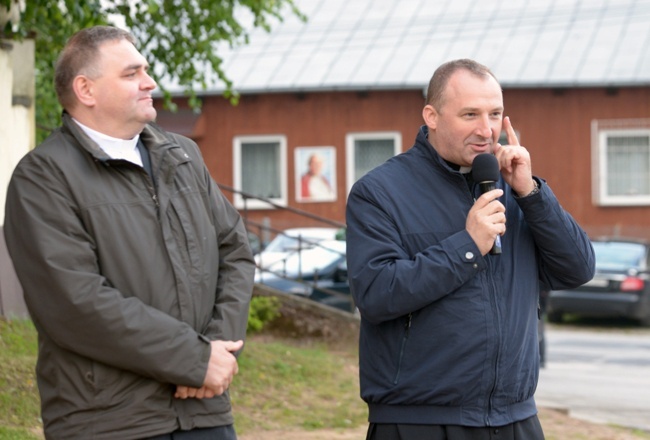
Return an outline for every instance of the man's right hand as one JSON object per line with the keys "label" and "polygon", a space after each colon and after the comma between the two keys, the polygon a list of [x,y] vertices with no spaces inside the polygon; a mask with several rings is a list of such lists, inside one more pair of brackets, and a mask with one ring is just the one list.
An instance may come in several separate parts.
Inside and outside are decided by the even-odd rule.
{"label": "man's right hand", "polygon": [[478,247],[482,255],[486,255],[492,247],[497,236],[505,233],[506,226],[505,207],[497,198],[503,196],[503,190],[498,189],[487,192],[479,197],[469,212],[466,223],[466,229]]}
{"label": "man's right hand", "polygon": [[221,395],[227,390],[238,371],[238,365],[237,360],[233,353],[241,349],[244,343],[241,339],[240,341],[211,341],[211,352],[207,370],[202,388],[195,388],[183,386],[177,386],[175,397],[183,399],[188,398],[211,398],[217,395]]}

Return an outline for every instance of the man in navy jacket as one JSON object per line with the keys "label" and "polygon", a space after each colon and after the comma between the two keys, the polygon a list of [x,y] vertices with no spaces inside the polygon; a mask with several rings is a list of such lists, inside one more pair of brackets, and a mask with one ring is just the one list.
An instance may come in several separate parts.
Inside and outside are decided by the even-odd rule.
{"label": "man in navy jacket", "polygon": [[[540,281],[554,289],[573,288],[593,278],[594,253],[587,235],[562,207],[545,181],[533,175],[530,154],[519,142],[508,117],[504,117],[501,86],[488,68],[470,60],[456,60],[439,66],[431,80],[423,113],[425,125],[420,129],[413,147],[366,174],[355,184],[349,196],[347,210],[347,254],[351,289],[361,315],[360,358],[361,397],[370,405],[368,439],[488,439],[497,434],[509,439],[544,439],[534,400],[539,371],[539,352],[537,334],[537,306]],[[466,178],[476,155],[492,152],[498,161],[501,176],[493,190],[481,194],[478,184]],[[497,237],[501,239],[502,255],[489,253]],[[507,134],[508,145],[497,144],[502,127]]]}

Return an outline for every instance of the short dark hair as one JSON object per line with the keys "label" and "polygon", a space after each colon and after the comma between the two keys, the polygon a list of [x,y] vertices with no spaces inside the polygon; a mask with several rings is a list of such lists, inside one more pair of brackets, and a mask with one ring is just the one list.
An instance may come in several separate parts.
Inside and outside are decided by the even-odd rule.
{"label": "short dark hair", "polygon": [[425,101],[425,105],[431,105],[439,112],[444,102],[444,93],[450,77],[456,72],[460,70],[465,70],[477,76],[482,77],[490,76],[496,79],[495,75],[491,72],[489,68],[471,59],[457,59],[445,63],[438,67],[430,80]]}
{"label": "short dark hair", "polygon": [[96,77],[101,74],[97,70],[99,47],[107,41],[113,41],[126,40],[135,45],[135,39],[131,33],[120,28],[109,26],[95,26],[78,31],[68,40],[55,65],[55,88],[59,102],[65,110],[69,108],[76,102],[72,86],[74,78],[81,74]]}

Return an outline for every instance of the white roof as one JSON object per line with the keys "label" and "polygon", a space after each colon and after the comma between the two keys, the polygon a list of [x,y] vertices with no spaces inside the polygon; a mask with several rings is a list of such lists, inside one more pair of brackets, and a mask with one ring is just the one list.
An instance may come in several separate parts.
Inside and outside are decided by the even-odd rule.
{"label": "white roof", "polygon": [[284,13],[284,21],[274,23],[270,34],[260,29],[253,30],[249,44],[224,53],[224,69],[240,93],[329,90],[424,89],[436,67],[446,61],[457,58],[472,58],[490,67],[504,87],[552,87],[650,85],[650,0],[296,0],[297,6],[309,19],[303,23],[289,11]]}

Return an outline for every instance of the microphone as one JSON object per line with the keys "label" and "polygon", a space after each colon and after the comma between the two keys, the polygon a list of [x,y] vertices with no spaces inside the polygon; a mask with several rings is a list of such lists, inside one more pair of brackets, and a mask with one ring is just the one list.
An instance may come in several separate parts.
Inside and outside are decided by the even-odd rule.
{"label": "microphone", "polygon": [[[495,156],[489,153],[483,153],[476,156],[472,165],[472,179],[479,184],[480,193],[483,194],[489,191],[496,189],[496,181],[499,180],[500,174],[498,162]],[[493,246],[489,253],[493,255],[498,255],[502,253],[501,241],[499,235],[497,235]]]}

